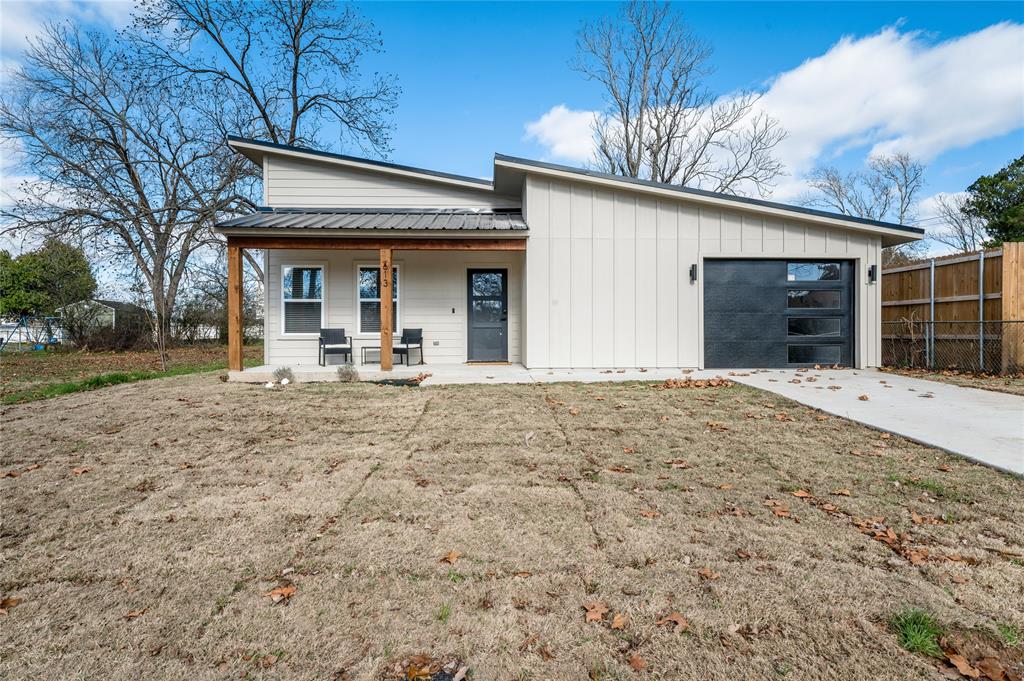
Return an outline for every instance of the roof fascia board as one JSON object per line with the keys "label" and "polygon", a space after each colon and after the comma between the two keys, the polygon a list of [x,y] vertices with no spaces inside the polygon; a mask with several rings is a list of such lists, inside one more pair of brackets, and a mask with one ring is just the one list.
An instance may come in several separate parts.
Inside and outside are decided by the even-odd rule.
{"label": "roof fascia board", "polygon": [[422,169],[360,160],[331,153],[237,138],[229,138],[227,143],[230,147],[254,161],[266,155],[276,155],[317,162],[332,164],[379,174],[388,174],[408,178],[469,188],[494,193],[493,182],[486,180],[459,176]]}
{"label": "roof fascia board", "polygon": [[625,181],[593,174],[560,169],[519,162],[507,158],[495,157],[495,166],[518,171],[573,181],[585,182],[625,191],[632,191],[666,197],[679,201],[687,201],[707,205],[800,220],[809,222],[898,238],[891,245],[917,240],[923,238],[923,231],[893,228],[847,219],[840,216],[833,217],[770,205],[748,203],[699,193],[683,192],[670,188],[638,182]]}
{"label": "roof fascia board", "polygon": [[306,229],[234,227],[218,227],[214,231],[231,236],[258,236],[340,238],[393,237],[407,239],[419,238],[430,239],[453,237],[468,239],[519,238],[524,239],[528,238],[528,230],[428,230],[422,229],[406,230],[334,229],[328,228]]}

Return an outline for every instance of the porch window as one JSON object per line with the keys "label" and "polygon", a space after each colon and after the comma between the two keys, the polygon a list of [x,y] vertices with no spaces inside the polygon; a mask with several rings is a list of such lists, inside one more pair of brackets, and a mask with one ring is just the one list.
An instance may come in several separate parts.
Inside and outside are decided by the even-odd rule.
{"label": "porch window", "polygon": [[323,324],[323,278],[324,268],[320,266],[305,265],[301,266],[282,266],[282,298],[283,334],[318,334]]}
{"label": "porch window", "polygon": [[[358,271],[358,333],[363,334],[380,333],[380,314],[380,268],[371,266],[359,266]],[[400,327],[398,319],[399,303],[399,269],[396,265],[393,269],[392,288],[392,317],[393,333]]]}

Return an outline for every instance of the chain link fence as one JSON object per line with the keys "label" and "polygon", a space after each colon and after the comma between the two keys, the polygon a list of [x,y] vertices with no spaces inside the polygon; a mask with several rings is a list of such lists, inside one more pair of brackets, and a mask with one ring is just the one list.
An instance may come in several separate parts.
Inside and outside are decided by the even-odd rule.
{"label": "chain link fence", "polygon": [[1019,373],[1024,371],[1024,321],[935,321],[901,320],[882,323],[882,361],[885,366],[978,372],[983,373]]}

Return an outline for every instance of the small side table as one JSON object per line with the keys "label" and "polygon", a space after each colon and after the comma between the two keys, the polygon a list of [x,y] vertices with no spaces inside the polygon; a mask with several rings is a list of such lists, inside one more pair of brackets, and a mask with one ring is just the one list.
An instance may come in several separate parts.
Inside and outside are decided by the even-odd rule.
{"label": "small side table", "polygon": [[380,345],[371,345],[367,346],[361,346],[361,365],[366,365],[366,350],[374,350],[380,352]]}

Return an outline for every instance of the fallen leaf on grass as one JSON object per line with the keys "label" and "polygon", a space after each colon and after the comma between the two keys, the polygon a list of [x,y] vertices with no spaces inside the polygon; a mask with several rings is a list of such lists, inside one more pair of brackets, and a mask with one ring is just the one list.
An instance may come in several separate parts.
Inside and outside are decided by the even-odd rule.
{"label": "fallen leaf on grass", "polygon": [[5,597],[0,600],[0,615],[4,615],[8,614],[8,610],[17,606],[23,602],[23,598],[13,597]]}
{"label": "fallen leaf on grass", "polygon": [[726,432],[730,429],[724,424],[719,422],[711,421],[707,421],[706,424],[708,429],[712,432]]}
{"label": "fallen leaf on grass", "polygon": [[831,491],[831,494],[841,496],[851,496],[850,490],[845,488],[838,488]]}
{"label": "fallen leaf on grass", "polygon": [[16,478],[20,476],[22,472],[15,470],[11,470],[3,473],[0,478],[8,478],[6,477]]}
{"label": "fallen leaf on grass", "polygon": [[979,678],[981,674],[980,670],[970,664],[965,657],[957,653],[947,651],[946,656],[950,663],[954,665],[961,675],[971,678]]}
{"label": "fallen leaf on grass", "polygon": [[679,633],[689,628],[689,624],[685,617],[680,612],[674,612],[655,622],[656,626],[661,626],[669,624],[674,624],[674,633]]}
{"label": "fallen leaf on grass", "polygon": [[619,630],[624,629],[626,625],[628,620],[626,616],[622,613],[616,613],[613,618],[610,628]]}
{"label": "fallen leaf on grass", "polygon": [[296,587],[292,586],[287,586],[285,587],[279,587],[272,590],[264,595],[270,598],[274,604],[282,602],[287,602],[297,591]]}
{"label": "fallen leaf on grass", "polygon": [[633,472],[631,468],[627,466],[616,465],[608,468],[607,470],[610,472],[621,473],[629,473]]}
{"label": "fallen leaf on grass", "polygon": [[133,610],[126,613],[123,616],[124,619],[129,620],[134,619],[141,616],[148,611],[148,607],[138,610]]}
{"label": "fallen leaf on grass", "polygon": [[628,659],[628,663],[633,670],[639,672],[647,668],[648,664],[638,653],[633,653]]}
{"label": "fallen leaf on grass", "polygon": [[743,549],[737,549],[735,553],[739,558],[743,560],[747,560],[753,557],[751,553]]}
{"label": "fallen leaf on grass", "polygon": [[721,576],[721,574],[712,570],[711,568],[706,567],[697,571],[699,576],[702,581],[711,581],[719,579]]}
{"label": "fallen leaf on grass", "polygon": [[79,476],[92,470],[92,467],[77,467],[72,469],[72,473],[77,476]]}
{"label": "fallen leaf on grass", "polygon": [[733,489],[733,485],[729,483],[724,483],[720,485],[719,484],[718,489],[723,490],[728,490]]}
{"label": "fallen leaf on grass", "polygon": [[953,468],[945,464],[942,464],[937,467],[937,470],[944,472],[952,472]]}
{"label": "fallen leaf on grass", "polygon": [[622,447],[623,453],[630,454],[636,453],[636,452],[635,448],[631,447]]}
{"label": "fallen leaf on grass", "polygon": [[598,622],[603,620],[604,614],[608,612],[609,608],[602,602],[595,601],[581,605],[586,611],[585,622]]}
{"label": "fallen leaf on grass", "polygon": [[676,458],[674,459],[665,460],[664,464],[668,465],[672,468],[677,469],[686,469],[692,466],[685,460],[681,458]]}
{"label": "fallen leaf on grass", "polygon": [[655,510],[640,510],[640,515],[645,518],[656,518],[662,515],[659,511]]}
{"label": "fallen leaf on grass", "polygon": [[800,489],[791,493],[793,497],[802,498],[808,498],[812,497],[811,493],[805,490]]}
{"label": "fallen leaf on grass", "polygon": [[462,553],[456,550],[452,550],[441,558],[439,562],[445,563],[445,562],[453,566],[462,554]]}
{"label": "fallen leaf on grass", "polygon": [[573,407],[569,409],[569,414],[573,416],[578,416],[580,413],[580,409],[575,407]]}

